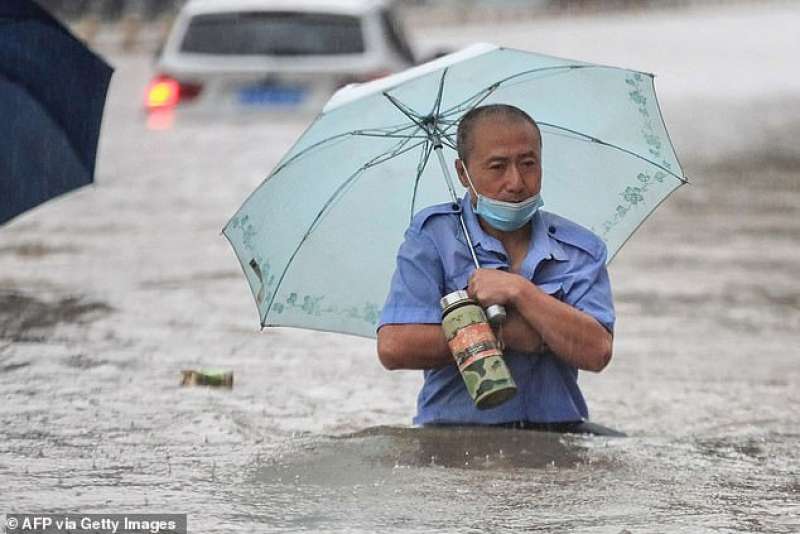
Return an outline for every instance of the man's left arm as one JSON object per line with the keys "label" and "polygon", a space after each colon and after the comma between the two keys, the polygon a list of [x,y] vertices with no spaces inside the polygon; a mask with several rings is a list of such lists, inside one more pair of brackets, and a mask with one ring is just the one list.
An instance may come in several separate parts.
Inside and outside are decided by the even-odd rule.
{"label": "man's left arm", "polygon": [[595,260],[593,265],[587,265],[580,280],[574,284],[570,303],[562,302],[542,291],[534,284],[523,276],[498,270],[484,269],[476,270],[469,282],[468,292],[485,307],[495,304],[501,304],[511,307],[541,338],[551,351],[570,365],[580,369],[599,372],[609,363],[612,355],[613,337],[610,331],[613,326],[613,307],[610,301],[610,290],[604,256]]}

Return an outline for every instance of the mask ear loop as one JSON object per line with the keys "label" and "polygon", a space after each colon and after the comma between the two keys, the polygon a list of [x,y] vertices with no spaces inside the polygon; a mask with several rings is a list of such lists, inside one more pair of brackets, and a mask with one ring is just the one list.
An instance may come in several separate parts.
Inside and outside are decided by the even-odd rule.
{"label": "mask ear loop", "polygon": [[475,188],[468,171],[465,163],[462,160],[462,167],[466,176],[471,189],[472,189],[472,193],[474,194],[476,201],[480,195],[477,192],[476,188]]}

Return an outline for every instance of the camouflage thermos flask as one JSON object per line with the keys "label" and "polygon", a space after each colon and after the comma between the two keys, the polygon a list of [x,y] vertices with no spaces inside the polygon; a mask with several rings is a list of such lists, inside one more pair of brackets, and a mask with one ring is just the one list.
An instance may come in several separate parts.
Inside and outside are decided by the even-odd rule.
{"label": "camouflage thermos flask", "polygon": [[482,308],[461,289],[444,296],[440,301],[443,312],[442,325],[450,349],[470,395],[479,409],[496,407],[516,395],[517,387],[505,362],[497,340]]}

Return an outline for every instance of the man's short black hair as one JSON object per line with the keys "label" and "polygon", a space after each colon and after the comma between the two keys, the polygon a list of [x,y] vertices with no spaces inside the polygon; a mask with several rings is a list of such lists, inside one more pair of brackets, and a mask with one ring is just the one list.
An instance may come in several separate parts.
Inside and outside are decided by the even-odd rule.
{"label": "man's short black hair", "polygon": [[541,145],[541,132],[535,120],[528,114],[520,108],[506,104],[489,104],[483,106],[475,107],[463,116],[460,121],[457,130],[457,148],[458,156],[466,165],[472,146],[472,139],[475,125],[483,118],[494,117],[506,120],[523,121],[532,125],[536,130],[539,135]]}

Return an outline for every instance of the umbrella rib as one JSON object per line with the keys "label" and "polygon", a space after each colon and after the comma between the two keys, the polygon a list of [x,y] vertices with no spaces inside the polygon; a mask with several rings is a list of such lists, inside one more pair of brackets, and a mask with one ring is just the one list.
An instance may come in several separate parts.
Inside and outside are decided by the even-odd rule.
{"label": "umbrella rib", "polygon": [[336,140],[352,135],[353,132],[345,132],[319,141],[310,145],[276,167],[270,175],[271,177],[279,173],[284,168],[298,159],[310,151],[323,145]]}
{"label": "umbrella rib", "polygon": [[385,162],[412,149],[424,144],[427,140],[427,138],[422,142],[416,143],[407,149],[403,149],[411,140],[413,138],[409,137],[397,145],[393,150],[377,156],[365,164],[364,167],[366,169]]}
{"label": "umbrella rib", "polygon": [[[409,136],[399,136],[393,135],[405,130],[418,127],[418,123],[394,126],[383,129],[379,128],[370,130],[355,130],[344,132],[328,138],[319,141],[307,147],[276,167],[270,175],[270,177],[275,175],[287,166],[314,149],[326,144],[343,138],[349,136],[353,136],[360,135],[368,137],[399,137],[404,138]],[[379,132],[386,129],[387,134],[382,135],[378,134],[373,134],[369,135],[364,132]]]}
{"label": "umbrella rib", "polygon": [[[467,112],[473,109],[479,105],[495,91],[499,87],[498,83],[493,85],[472,96],[447,110],[439,115],[442,117],[446,117],[464,112]],[[450,121],[450,127],[459,122],[459,120]]]}
{"label": "umbrella rib", "polygon": [[428,140],[426,138],[425,147],[421,153],[420,160],[417,167],[417,173],[415,178],[412,196],[411,205],[410,220],[412,219],[415,211],[415,206],[419,183],[423,172],[426,167],[434,145]]}
{"label": "umbrella rib", "polygon": [[444,83],[448,70],[447,68],[444,68],[440,80],[436,98],[431,114],[434,117],[438,117],[440,115],[441,105],[443,98]]}
{"label": "umbrella rib", "polygon": [[[443,117],[449,117],[461,114],[461,115],[476,107],[481,103],[497,89],[496,84],[487,88],[445,111],[440,115]],[[458,122],[459,119],[452,122]]]}
{"label": "umbrella rib", "polygon": [[[454,111],[446,112],[440,116],[451,115],[463,111],[468,112],[477,107],[496,90],[499,85],[498,84],[494,84],[459,104]],[[440,130],[441,135],[448,139],[451,144],[445,143],[456,151],[456,142],[453,141],[447,133],[460,123],[460,117],[459,119],[450,121],[443,121],[437,118],[437,122],[443,122],[447,125],[444,129]],[[474,103],[465,108],[461,108],[466,105],[474,100]]]}
{"label": "umbrella rib", "polygon": [[552,123],[542,122],[537,122],[540,126],[544,126],[552,128],[578,136],[584,140],[614,149],[635,157],[655,166],[679,180],[680,182],[685,183],[689,181],[686,178],[679,176],[673,171],[643,156],[632,151],[614,144],[602,140],[593,136]]}
{"label": "umbrella rib", "polygon": [[542,67],[520,72],[507,77],[495,82],[487,88],[480,91],[474,95],[459,103],[445,110],[441,115],[448,116],[462,111],[462,107],[472,100],[481,97],[482,94],[486,93],[481,99],[481,101],[487,97],[493,92],[501,86],[514,79],[531,74],[540,72],[562,70],[566,72],[571,72],[575,70],[589,68],[598,68],[609,69],[614,67],[596,65],[563,65],[559,66]]}
{"label": "umbrella rib", "polygon": [[537,81],[548,77],[561,75],[570,73],[573,71],[588,68],[596,68],[622,70],[612,67],[597,65],[573,65],[571,66],[549,67],[537,69],[533,69],[513,75],[499,81],[498,84],[504,87],[508,87],[527,82],[524,80],[515,81],[516,78],[520,78],[533,73],[539,73],[549,71],[546,76],[538,77]]}
{"label": "umbrella rib", "polygon": [[364,132],[354,132],[351,134],[355,136],[370,137],[390,138],[405,139],[428,139],[428,135],[413,135],[391,134],[368,133]]}
{"label": "umbrella rib", "polygon": [[383,95],[400,111],[419,127],[424,129],[424,125],[422,123],[423,118],[387,92],[384,92]]}
{"label": "umbrella rib", "polygon": [[428,142],[427,141],[415,143],[409,146],[406,146],[411,139],[407,139],[402,142],[397,144],[393,150],[387,153],[380,154],[364,164],[345,180],[333,193],[325,203],[317,214],[290,257],[289,258],[276,284],[265,313],[264,318],[269,314],[282,282],[295,258],[304,244],[318,226],[324,216],[346,190],[350,188],[358,177],[365,171],[370,168],[408,152]]}
{"label": "umbrella rib", "polygon": [[454,150],[457,150],[457,145],[456,141],[454,141],[450,135],[446,133],[446,130],[440,130],[441,137],[439,138],[442,140],[443,144]]}
{"label": "umbrella rib", "polygon": [[407,130],[416,128],[418,124],[414,123],[406,124],[394,126],[390,126],[382,128],[376,128],[360,130],[355,130],[361,132],[383,132],[389,134],[396,134]]}

